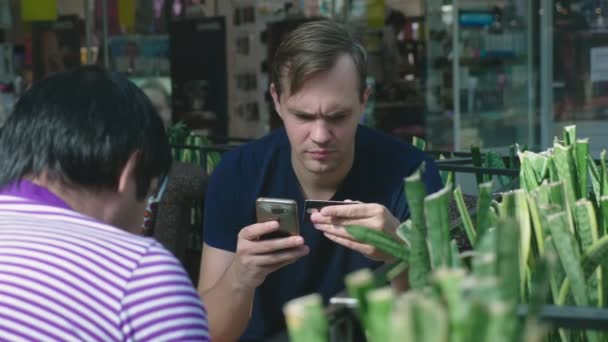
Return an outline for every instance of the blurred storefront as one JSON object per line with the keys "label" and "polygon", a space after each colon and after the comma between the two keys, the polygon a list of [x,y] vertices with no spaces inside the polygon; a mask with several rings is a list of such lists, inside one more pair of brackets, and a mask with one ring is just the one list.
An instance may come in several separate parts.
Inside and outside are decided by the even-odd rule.
{"label": "blurred storefront", "polygon": [[427,137],[440,149],[467,150],[473,145],[489,148],[501,148],[516,142],[533,148],[537,145],[537,106],[535,98],[538,64],[535,60],[534,36],[535,30],[533,1],[508,0],[504,1],[460,0],[451,1],[432,0],[425,1],[428,73],[426,86],[427,122]]}
{"label": "blurred storefront", "polygon": [[[554,37],[548,41],[554,45],[550,47],[541,41],[541,67],[547,69],[541,82],[542,88],[540,96],[545,98],[541,111],[541,143],[546,146],[551,143],[553,136],[559,132],[563,126],[576,123],[579,136],[590,137],[598,150],[592,152],[597,154],[608,145],[608,1],[588,0],[546,1],[553,6],[552,17],[546,18],[546,24],[541,26],[541,34]],[[554,54],[542,54],[544,47]]]}
{"label": "blurred storefront", "polygon": [[579,135],[590,137],[598,149],[608,145],[608,67],[608,0],[337,0],[152,0],[0,0],[0,122],[27,85],[51,72],[81,64],[96,63],[126,74],[145,90],[167,120],[185,122],[203,134],[251,138],[259,137],[279,125],[268,97],[268,65],[279,37],[298,23],[315,17],[328,17],[344,22],[363,43],[369,54],[368,83],[375,90],[363,122],[402,138],[424,137],[435,150],[468,150],[471,145],[500,150],[516,142],[531,149],[547,148],[564,125],[576,123]]}

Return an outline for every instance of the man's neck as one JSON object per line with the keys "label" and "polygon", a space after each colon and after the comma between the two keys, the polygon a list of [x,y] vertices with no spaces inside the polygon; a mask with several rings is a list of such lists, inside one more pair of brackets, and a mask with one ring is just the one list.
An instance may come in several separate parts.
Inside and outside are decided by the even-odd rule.
{"label": "man's neck", "polygon": [[347,161],[341,164],[337,169],[327,173],[314,173],[309,171],[303,166],[299,160],[292,155],[292,166],[297,179],[298,179],[304,199],[328,200],[332,198],[347,175],[352,167],[354,160],[354,152],[353,156]]}
{"label": "man's neck", "polygon": [[51,181],[45,176],[30,179],[33,183],[45,188],[53,193],[67,203],[72,210],[93,218],[108,224],[114,224],[112,219],[113,215],[113,207],[107,203],[111,203],[110,194],[103,192],[92,192],[79,189],[74,189],[63,185],[56,181]]}

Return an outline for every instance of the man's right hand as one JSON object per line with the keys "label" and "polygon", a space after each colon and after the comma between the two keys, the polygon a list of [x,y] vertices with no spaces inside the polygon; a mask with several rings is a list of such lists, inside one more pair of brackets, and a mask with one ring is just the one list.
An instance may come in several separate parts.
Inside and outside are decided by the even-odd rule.
{"label": "man's right hand", "polygon": [[294,236],[282,238],[264,240],[260,240],[260,237],[268,233],[278,230],[280,224],[275,221],[260,223],[256,223],[242,229],[238,235],[237,248],[235,256],[230,268],[233,273],[234,279],[240,279],[240,285],[246,288],[253,289],[260,285],[269,274],[283,267],[296,261],[309,253],[309,247],[304,244],[304,239],[300,236]]}

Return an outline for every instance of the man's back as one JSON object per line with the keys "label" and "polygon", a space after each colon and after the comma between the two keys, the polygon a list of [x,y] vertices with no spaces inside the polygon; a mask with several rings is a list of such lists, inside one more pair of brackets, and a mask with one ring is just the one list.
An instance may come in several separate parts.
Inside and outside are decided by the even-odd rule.
{"label": "man's back", "polygon": [[179,262],[159,244],[152,239],[140,238],[67,209],[41,204],[24,198],[0,195],[0,340],[20,341],[49,340],[73,341],[92,340],[193,340],[208,341],[206,313],[196,292]]}

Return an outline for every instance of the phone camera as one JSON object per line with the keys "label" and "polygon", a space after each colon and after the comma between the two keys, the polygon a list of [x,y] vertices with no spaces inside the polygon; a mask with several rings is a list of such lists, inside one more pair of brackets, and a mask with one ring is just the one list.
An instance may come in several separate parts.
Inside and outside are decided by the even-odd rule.
{"label": "phone camera", "polygon": [[287,209],[283,208],[272,208],[271,212],[273,213],[271,214],[283,214],[287,213]]}

